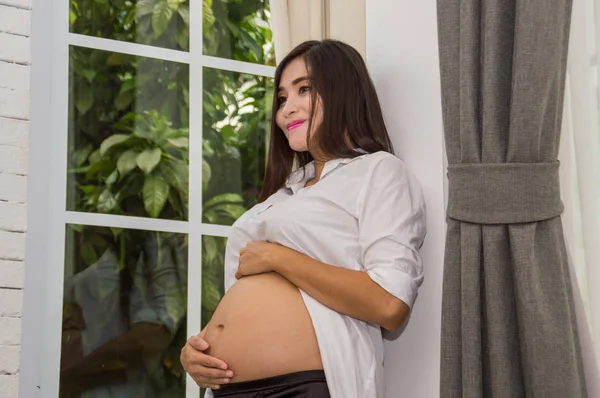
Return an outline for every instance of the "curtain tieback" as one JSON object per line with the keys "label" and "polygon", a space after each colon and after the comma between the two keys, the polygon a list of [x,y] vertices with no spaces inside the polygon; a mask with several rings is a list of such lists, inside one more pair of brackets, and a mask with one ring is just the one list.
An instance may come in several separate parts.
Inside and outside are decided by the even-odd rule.
{"label": "curtain tieback", "polygon": [[529,223],[550,219],[560,216],[564,208],[560,196],[559,161],[543,163],[507,163],[473,164],[456,164],[448,166],[449,193],[447,214],[450,218],[465,222],[483,224],[496,224]]}

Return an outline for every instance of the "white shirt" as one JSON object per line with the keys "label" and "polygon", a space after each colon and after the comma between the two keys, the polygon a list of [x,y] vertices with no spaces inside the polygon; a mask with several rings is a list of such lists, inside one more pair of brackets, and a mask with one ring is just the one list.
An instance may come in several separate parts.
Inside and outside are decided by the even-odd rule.
{"label": "white shirt", "polygon": [[[225,258],[225,291],[229,290],[236,281],[235,276],[239,262],[239,252],[250,240],[276,242],[328,264],[365,272],[378,284],[411,307],[423,280],[423,267],[418,251],[422,245],[426,231],[425,204],[420,185],[401,160],[386,152],[360,155],[353,159],[335,159],[326,163],[320,179],[315,185],[304,187],[306,182],[314,177],[315,172],[313,163],[292,173],[285,186],[262,203],[256,205],[236,221],[228,241]],[[301,291],[305,303],[314,325],[331,398],[382,398],[384,394],[383,373],[383,341],[380,327],[337,312],[325,306]]]}

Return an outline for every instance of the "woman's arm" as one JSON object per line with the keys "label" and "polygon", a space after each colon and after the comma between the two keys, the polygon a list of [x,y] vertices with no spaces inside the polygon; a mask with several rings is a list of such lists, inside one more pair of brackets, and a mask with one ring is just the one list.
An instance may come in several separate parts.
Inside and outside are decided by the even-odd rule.
{"label": "woman's arm", "polygon": [[390,331],[399,328],[404,322],[410,311],[409,306],[401,300],[393,296],[372,280],[366,272],[351,270],[326,264],[293,250],[280,246],[276,253],[273,269],[299,288],[326,306],[340,313],[371,323],[376,324]]}
{"label": "woman's arm", "polygon": [[338,312],[364,321],[379,325],[389,330],[394,330],[402,325],[410,310],[408,305],[388,292],[374,281],[366,272],[351,270],[326,264],[289,248],[275,243],[254,241],[248,243],[246,247],[241,250],[238,270],[235,277],[239,279],[246,276],[269,272],[277,272],[293,284],[326,306]]}

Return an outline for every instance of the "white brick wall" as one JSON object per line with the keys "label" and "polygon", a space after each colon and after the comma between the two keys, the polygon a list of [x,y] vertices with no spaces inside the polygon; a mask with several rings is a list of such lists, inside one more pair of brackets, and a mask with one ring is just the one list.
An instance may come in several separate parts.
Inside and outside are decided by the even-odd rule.
{"label": "white brick wall", "polygon": [[30,88],[29,78],[30,68],[30,0],[0,0],[0,398],[18,398],[19,359],[21,338],[21,318],[23,299],[26,216],[26,193],[28,158],[28,147]]}

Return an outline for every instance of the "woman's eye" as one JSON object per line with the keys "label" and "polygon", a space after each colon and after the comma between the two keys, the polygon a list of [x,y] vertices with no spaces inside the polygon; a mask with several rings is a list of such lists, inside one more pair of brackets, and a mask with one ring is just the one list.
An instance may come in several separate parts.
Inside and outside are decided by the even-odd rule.
{"label": "woman's eye", "polygon": [[299,93],[300,92],[302,94],[306,92],[310,91],[311,87],[309,86],[304,86],[300,87]]}
{"label": "woman's eye", "polygon": [[288,99],[285,97],[279,97],[277,101],[278,105],[278,106],[282,106],[285,102]]}

